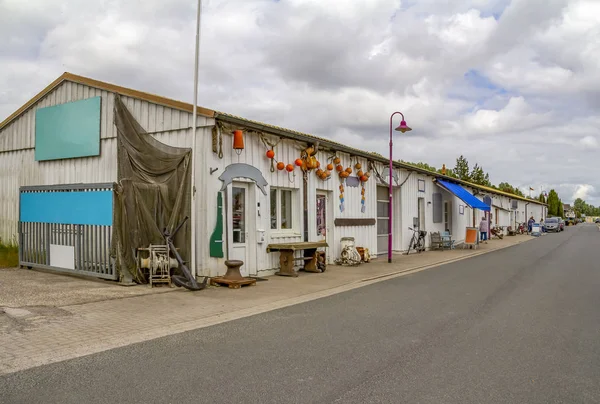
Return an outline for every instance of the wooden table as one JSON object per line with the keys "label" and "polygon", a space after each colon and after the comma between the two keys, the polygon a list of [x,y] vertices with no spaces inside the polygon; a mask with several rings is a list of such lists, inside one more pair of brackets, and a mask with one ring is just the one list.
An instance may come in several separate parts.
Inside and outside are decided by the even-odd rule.
{"label": "wooden table", "polygon": [[[319,257],[320,255],[317,249],[322,248],[327,248],[328,244],[324,241],[317,242],[303,242],[283,243],[269,244],[267,247],[267,253],[278,251],[280,252],[280,269],[275,275],[297,277],[298,275],[294,270],[294,261],[304,261],[303,270],[310,272],[320,273],[324,271],[326,263],[325,259],[322,260],[321,265],[319,265]],[[295,251],[302,251],[304,252],[302,257],[294,258]]]}

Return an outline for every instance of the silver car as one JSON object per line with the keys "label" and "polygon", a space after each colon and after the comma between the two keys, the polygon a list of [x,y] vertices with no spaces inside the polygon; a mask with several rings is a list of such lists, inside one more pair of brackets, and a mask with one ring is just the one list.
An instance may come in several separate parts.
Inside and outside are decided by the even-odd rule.
{"label": "silver car", "polygon": [[546,232],[560,232],[560,223],[558,219],[558,218],[553,217],[551,218],[547,218],[545,222],[544,221],[544,226],[546,230]]}

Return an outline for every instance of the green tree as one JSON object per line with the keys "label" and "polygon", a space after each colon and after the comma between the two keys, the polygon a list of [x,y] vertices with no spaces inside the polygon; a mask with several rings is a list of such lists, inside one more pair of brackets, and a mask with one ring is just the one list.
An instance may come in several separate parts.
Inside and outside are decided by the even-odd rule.
{"label": "green tree", "polygon": [[520,190],[505,182],[501,182],[498,186],[497,188],[502,191],[523,197],[524,197],[524,195]]}
{"label": "green tree", "polygon": [[470,179],[473,183],[484,186],[488,186],[491,185],[489,181],[489,175],[482,170],[484,169],[477,164],[476,163],[472,170],[470,175]]}
{"label": "green tree", "polygon": [[547,202],[546,201],[545,199],[546,199],[543,192],[541,193],[540,194],[538,198],[538,202],[539,201],[543,203]]}
{"label": "green tree", "polygon": [[462,155],[458,158],[457,157],[455,168],[453,169],[454,173],[457,177],[458,178],[465,181],[471,181],[469,166],[469,164],[466,158]]}
{"label": "green tree", "polygon": [[563,216],[562,212],[560,212],[561,208],[561,204],[558,195],[554,189],[553,190],[552,188],[548,194],[548,215],[551,216]]}
{"label": "green tree", "polygon": [[564,212],[564,206],[561,199],[559,199],[558,202],[558,209],[557,216],[559,216],[563,218],[565,217]]}

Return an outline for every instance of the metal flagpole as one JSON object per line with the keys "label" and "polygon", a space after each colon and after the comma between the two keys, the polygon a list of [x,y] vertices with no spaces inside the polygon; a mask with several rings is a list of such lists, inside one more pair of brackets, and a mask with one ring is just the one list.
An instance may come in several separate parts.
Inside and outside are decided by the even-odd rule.
{"label": "metal flagpole", "polygon": [[196,203],[196,186],[195,179],[196,163],[195,165],[196,147],[197,117],[198,89],[198,77],[199,59],[200,37],[200,28],[202,1],[198,0],[197,10],[196,33],[194,68],[194,86],[193,107],[192,130],[192,134],[191,183],[192,187],[191,192],[191,244],[192,248],[190,260],[191,260],[191,270],[193,278],[197,275],[196,258],[196,230],[197,228],[196,213],[197,208]]}

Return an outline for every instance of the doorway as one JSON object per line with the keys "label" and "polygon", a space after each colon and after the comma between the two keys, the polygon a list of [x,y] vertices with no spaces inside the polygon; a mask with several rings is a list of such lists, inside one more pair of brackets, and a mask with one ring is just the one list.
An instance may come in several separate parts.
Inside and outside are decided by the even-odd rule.
{"label": "doorway", "polygon": [[252,217],[251,202],[253,188],[248,183],[234,182],[228,187],[227,198],[228,203],[227,210],[228,246],[228,260],[242,260],[244,263],[240,269],[243,276],[247,276],[257,274],[252,261],[253,255],[250,248],[252,235],[254,234],[254,218]]}
{"label": "doorway", "polygon": [[[330,192],[317,190],[316,199],[316,219],[315,236],[317,241],[332,241],[333,239],[332,228],[333,230],[332,221],[333,217],[332,212]],[[330,244],[330,248],[326,249],[327,258],[327,262],[331,262],[329,254],[332,249]]]}
{"label": "doorway", "polygon": [[388,249],[389,225],[389,188],[384,186],[377,186],[377,254],[379,255],[387,253]]}
{"label": "doorway", "polygon": [[444,224],[444,230],[450,232],[448,233],[452,234],[452,206],[450,201],[445,201],[444,204],[444,210],[443,214]]}
{"label": "doorway", "polygon": [[425,227],[425,199],[423,198],[418,198],[418,214],[419,230],[426,230]]}

